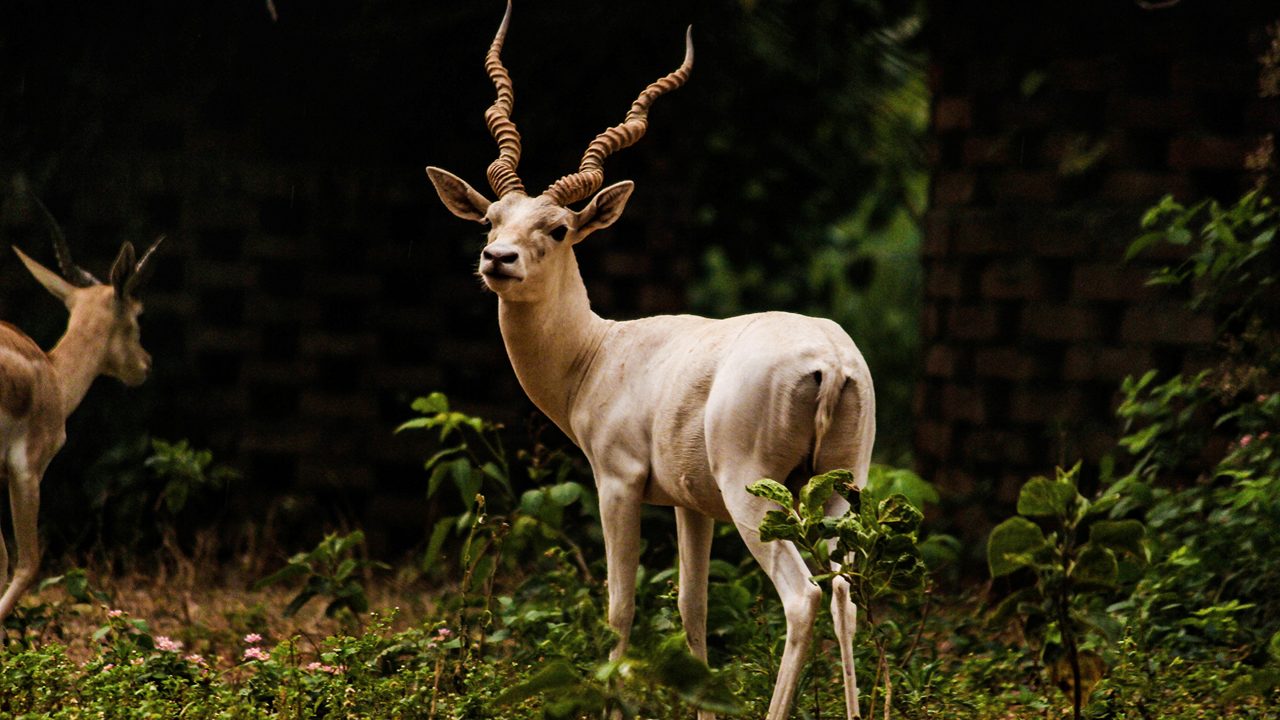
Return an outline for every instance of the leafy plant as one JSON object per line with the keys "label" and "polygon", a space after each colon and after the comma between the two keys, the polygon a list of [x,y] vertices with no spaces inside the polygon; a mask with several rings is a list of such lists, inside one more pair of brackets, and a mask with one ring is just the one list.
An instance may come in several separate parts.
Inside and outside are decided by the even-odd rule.
{"label": "leafy plant", "polygon": [[[828,583],[837,576],[848,580],[852,600],[862,611],[878,654],[877,671],[868,713],[875,714],[875,689],[884,681],[886,708],[892,700],[892,683],[887,662],[888,646],[877,625],[873,607],[884,598],[904,600],[922,595],[925,589],[926,569],[918,543],[918,530],[923,514],[904,494],[895,492],[879,500],[858,490],[850,471],[836,470],[810,478],[796,499],[787,487],[771,479],[761,479],[747,487],[749,493],[773,502],[781,508],[767,511],[759,529],[762,541],[786,540],[794,544],[805,559],[815,583]],[[837,491],[850,503],[849,510],[838,518],[827,518],[826,506]]]}
{"label": "leafy plant", "polygon": [[284,610],[284,617],[291,617],[313,598],[320,597],[328,600],[324,613],[331,617],[346,609],[358,622],[360,614],[368,611],[368,600],[363,581],[363,573],[370,568],[389,568],[386,564],[354,556],[354,550],[364,542],[363,532],[356,530],[344,536],[329,533],[311,551],[295,554],[284,567],[254,584],[254,590],[272,585],[306,579],[301,589]]}
{"label": "leafy plant", "polygon": [[1136,581],[1139,567],[1147,562],[1143,523],[1129,519],[1107,519],[1109,512],[1121,501],[1118,494],[1106,494],[1092,502],[1081,495],[1077,488],[1078,464],[1066,472],[1059,468],[1055,478],[1033,477],[1021,489],[1017,504],[1018,516],[1007,519],[992,530],[988,542],[988,564],[993,579],[1024,570],[1030,571],[1032,583],[1012,592],[997,608],[992,619],[999,622],[1018,616],[1027,637],[1040,646],[1042,660],[1052,668],[1055,658],[1063,656],[1071,672],[1071,694],[1075,718],[1080,718],[1083,705],[1085,664],[1097,661],[1083,652],[1082,643],[1090,633],[1112,640],[1119,634],[1116,621],[1099,606],[1102,599],[1116,594]]}

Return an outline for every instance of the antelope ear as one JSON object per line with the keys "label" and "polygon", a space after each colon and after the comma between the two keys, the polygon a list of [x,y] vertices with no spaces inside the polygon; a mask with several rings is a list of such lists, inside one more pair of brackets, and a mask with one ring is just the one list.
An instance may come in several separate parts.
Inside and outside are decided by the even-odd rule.
{"label": "antelope ear", "polygon": [[600,190],[582,210],[574,213],[572,227],[575,243],[583,239],[594,231],[610,226],[620,217],[634,188],[634,183],[628,180],[619,182]]}
{"label": "antelope ear", "polygon": [[75,289],[73,285],[60,276],[29,257],[15,246],[12,247],[14,251],[29,271],[42,286],[65,304]]}
{"label": "antelope ear", "polygon": [[434,167],[427,167],[426,171],[440,198],[446,207],[455,215],[463,219],[482,222],[491,202],[461,179],[445,170]]}
{"label": "antelope ear", "polygon": [[122,246],[111,269],[109,279],[115,290],[116,296],[121,299],[125,298],[127,294],[126,287],[135,270],[136,262],[136,253],[132,243],[126,241]]}

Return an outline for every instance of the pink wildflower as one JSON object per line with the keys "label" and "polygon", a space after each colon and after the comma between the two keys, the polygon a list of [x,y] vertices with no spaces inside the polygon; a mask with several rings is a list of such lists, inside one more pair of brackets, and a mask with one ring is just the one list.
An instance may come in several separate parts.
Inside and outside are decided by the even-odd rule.
{"label": "pink wildflower", "polygon": [[167,636],[155,636],[155,647],[159,650],[169,652],[180,652],[183,648],[183,643],[179,641],[174,640]]}
{"label": "pink wildflower", "polygon": [[322,667],[321,663],[317,661],[313,661],[304,666],[305,670],[313,672],[318,670]]}
{"label": "pink wildflower", "polygon": [[269,653],[261,648],[256,646],[245,649],[242,660],[246,661],[253,660],[264,661],[268,660],[270,657]]}
{"label": "pink wildflower", "polygon": [[115,664],[113,663],[107,663],[102,667],[102,671],[106,672],[111,670],[115,668]]}
{"label": "pink wildflower", "polygon": [[1240,438],[1239,444],[1242,448],[1248,446],[1253,440],[1253,436],[1246,434]]}
{"label": "pink wildflower", "polygon": [[144,658],[139,657],[131,659],[131,665],[138,666],[143,665],[145,661]]}
{"label": "pink wildflower", "polygon": [[190,654],[184,657],[188,661],[200,666],[206,666],[207,662],[203,656],[199,654]]}
{"label": "pink wildflower", "polygon": [[256,644],[262,642],[263,638],[260,634],[256,633],[249,633],[243,637],[243,641],[247,644]]}
{"label": "pink wildflower", "polygon": [[450,629],[442,627],[437,630],[437,634],[440,639],[448,638],[452,635],[452,631]]}
{"label": "pink wildflower", "polygon": [[107,612],[108,617],[113,618],[117,618],[122,616],[125,614],[123,610],[117,609],[112,609]]}

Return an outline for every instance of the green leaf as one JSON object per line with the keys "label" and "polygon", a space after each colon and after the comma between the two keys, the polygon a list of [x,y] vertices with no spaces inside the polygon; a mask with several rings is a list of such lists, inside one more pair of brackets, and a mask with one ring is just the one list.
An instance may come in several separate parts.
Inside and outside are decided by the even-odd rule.
{"label": "green leaf", "polygon": [[272,574],[255,582],[253,586],[253,590],[260,590],[271,585],[296,579],[306,575],[310,572],[310,568],[303,564],[291,563]]}
{"label": "green leaf", "polygon": [[426,398],[421,397],[414,400],[410,407],[415,411],[425,415],[431,415],[449,412],[449,404],[445,394],[437,391],[430,394]]}
{"label": "green leaf", "polygon": [[551,487],[548,492],[550,500],[561,507],[566,507],[577,501],[581,496],[584,490],[583,486],[579,483],[570,481],[558,484]]}
{"label": "green leaf", "polygon": [[433,526],[427,546],[422,558],[421,569],[424,574],[431,569],[441,556],[441,551],[450,529],[450,518],[442,518]]}
{"label": "green leaf", "polygon": [[1071,509],[1078,495],[1074,486],[1066,482],[1035,476],[1022,487],[1017,503],[1017,510],[1019,514],[1029,517],[1051,517],[1064,518],[1071,516]]}
{"label": "green leaf", "polygon": [[904,494],[894,494],[883,500],[878,506],[878,521],[893,532],[903,534],[914,533],[918,528],[923,516],[921,512]]}
{"label": "green leaf", "polygon": [[1278,631],[1271,636],[1268,645],[1268,652],[1273,662],[1280,663],[1280,631]]}
{"label": "green leaf", "polygon": [[1082,585],[1088,585],[1106,587],[1110,588],[1116,585],[1118,573],[1118,565],[1115,554],[1109,549],[1090,542],[1081,547],[1076,562],[1072,567],[1069,576],[1073,581]]}
{"label": "green leaf", "polygon": [[582,679],[575,667],[565,659],[556,659],[545,663],[541,669],[526,681],[508,689],[496,698],[497,705],[510,705],[550,690],[566,689],[578,685]]}
{"label": "green leaf", "polygon": [[1145,526],[1137,520],[1127,520],[1106,520],[1095,522],[1090,529],[1090,543],[1110,549],[1114,552],[1123,552],[1140,559],[1146,559],[1142,541],[1145,535]]}
{"label": "green leaf", "polygon": [[1039,526],[1024,518],[1014,517],[1003,522],[993,529],[988,541],[988,562],[992,578],[1009,574],[1029,564],[1025,558],[1044,548],[1047,542]]}
{"label": "green leaf", "polygon": [[826,505],[833,493],[838,476],[834,472],[812,477],[801,490],[799,507],[803,518],[807,520],[824,517]]}
{"label": "green leaf", "polygon": [[753,483],[747,487],[747,491],[751,494],[771,501],[789,510],[794,506],[794,499],[791,492],[783,485],[771,479],[764,478]]}
{"label": "green leaf", "polygon": [[797,541],[801,539],[801,530],[798,519],[790,513],[782,510],[771,510],[766,512],[759,529],[761,540],[765,542],[776,540],[782,540]]}

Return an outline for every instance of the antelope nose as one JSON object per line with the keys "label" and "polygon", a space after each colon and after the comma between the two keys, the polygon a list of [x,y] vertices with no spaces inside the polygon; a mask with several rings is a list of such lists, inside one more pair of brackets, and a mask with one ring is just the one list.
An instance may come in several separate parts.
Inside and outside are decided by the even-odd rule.
{"label": "antelope nose", "polygon": [[518,253],[514,248],[499,246],[486,247],[482,252],[482,256],[484,259],[497,264],[513,264],[518,258]]}

